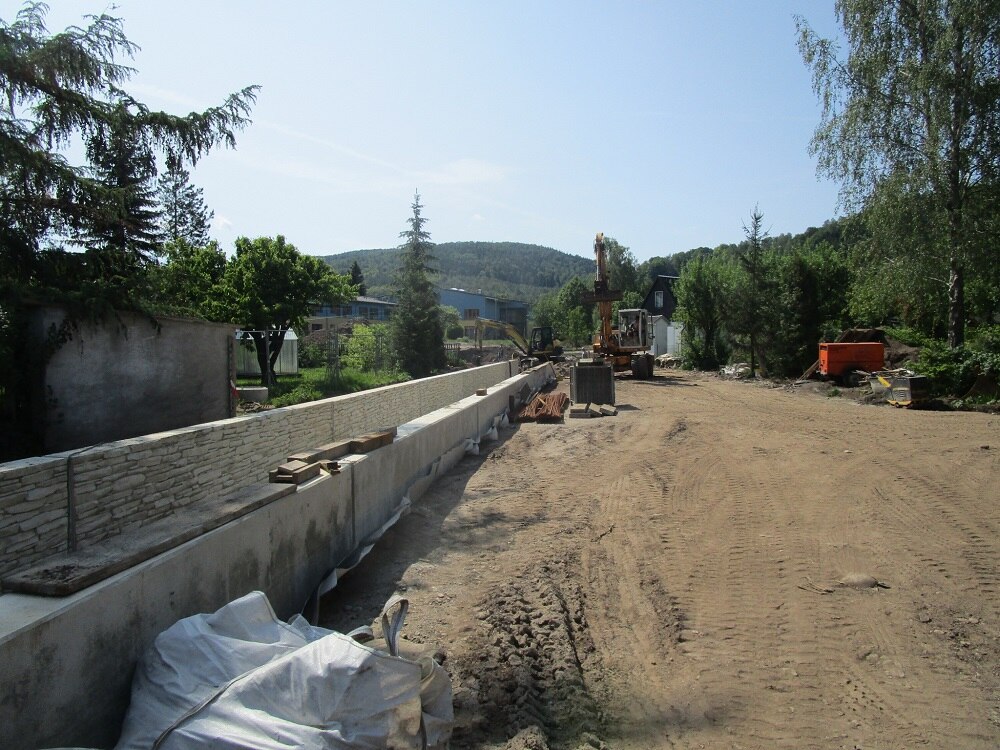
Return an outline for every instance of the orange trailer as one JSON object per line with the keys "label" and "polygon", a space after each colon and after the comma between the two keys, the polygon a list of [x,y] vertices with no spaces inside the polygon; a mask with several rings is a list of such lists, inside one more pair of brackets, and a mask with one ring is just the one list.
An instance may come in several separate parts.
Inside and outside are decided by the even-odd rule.
{"label": "orange trailer", "polygon": [[857,371],[869,373],[884,369],[884,345],[880,342],[844,342],[840,343],[820,343],[819,348],[819,371],[821,375],[838,379],[849,385],[856,385],[858,381]]}

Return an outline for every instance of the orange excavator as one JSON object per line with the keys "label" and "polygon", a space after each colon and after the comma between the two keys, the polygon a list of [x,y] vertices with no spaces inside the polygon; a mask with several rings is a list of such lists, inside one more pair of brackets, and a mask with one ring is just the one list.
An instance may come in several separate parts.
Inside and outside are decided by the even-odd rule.
{"label": "orange excavator", "polygon": [[630,370],[635,379],[650,379],[653,375],[654,357],[649,351],[653,336],[649,323],[648,312],[644,309],[620,309],[616,326],[613,320],[613,302],[621,300],[623,296],[621,290],[610,290],[607,266],[607,256],[603,233],[597,233],[594,243],[597,271],[594,283],[594,292],[585,296],[586,301],[596,303],[600,320],[600,330],[593,338],[593,350],[595,357],[599,357],[610,363],[615,372]]}

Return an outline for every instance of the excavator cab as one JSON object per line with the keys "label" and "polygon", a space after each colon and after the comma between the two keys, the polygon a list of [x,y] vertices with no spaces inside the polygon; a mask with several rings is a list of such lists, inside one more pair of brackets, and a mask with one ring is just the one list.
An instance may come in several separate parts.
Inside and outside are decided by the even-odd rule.
{"label": "excavator cab", "polygon": [[649,347],[652,337],[649,329],[648,312],[644,309],[621,309],[619,313],[619,324],[618,328],[619,346],[625,348],[645,349]]}
{"label": "excavator cab", "polygon": [[553,351],[557,343],[554,338],[552,326],[534,327],[531,332],[530,345],[529,351],[533,354],[538,353],[545,353]]}

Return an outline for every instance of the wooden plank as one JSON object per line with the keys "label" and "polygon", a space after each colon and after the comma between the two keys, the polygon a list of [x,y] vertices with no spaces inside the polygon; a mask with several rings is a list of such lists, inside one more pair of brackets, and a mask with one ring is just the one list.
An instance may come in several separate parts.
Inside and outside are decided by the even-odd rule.
{"label": "wooden plank", "polygon": [[351,440],[351,453],[366,453],[388,444],[392,443],[395,435],[395,429],[381,432],[370,433]]}
{"label": "wooden plank", "polygon": [[309,464],[299,461],[292,461],[281,465],[276,469],[269,472],[269,481],[273,483],[281,483],[300,484],[319,475],[321,470],[321,466],[318,462]]}

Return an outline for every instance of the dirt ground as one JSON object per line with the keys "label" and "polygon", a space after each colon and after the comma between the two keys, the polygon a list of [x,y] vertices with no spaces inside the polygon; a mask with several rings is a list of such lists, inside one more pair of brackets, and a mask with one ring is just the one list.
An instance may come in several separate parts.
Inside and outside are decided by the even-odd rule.
{"label": "dirt ground", "polygon": [[341,631],[372,622],[391,593],[404,591],[412,603],[404,636],[443,648],[454,687],[457,723],[452,748],[995,748],[1000,746],[1000,538],[1000,414],[900,410],[825,397],[818,388],[781,388],[722,380],[710,375],[658,371],[653,382],[617,382],[618,416],[512,425],[440,480],[324,601],[323,624]]}

